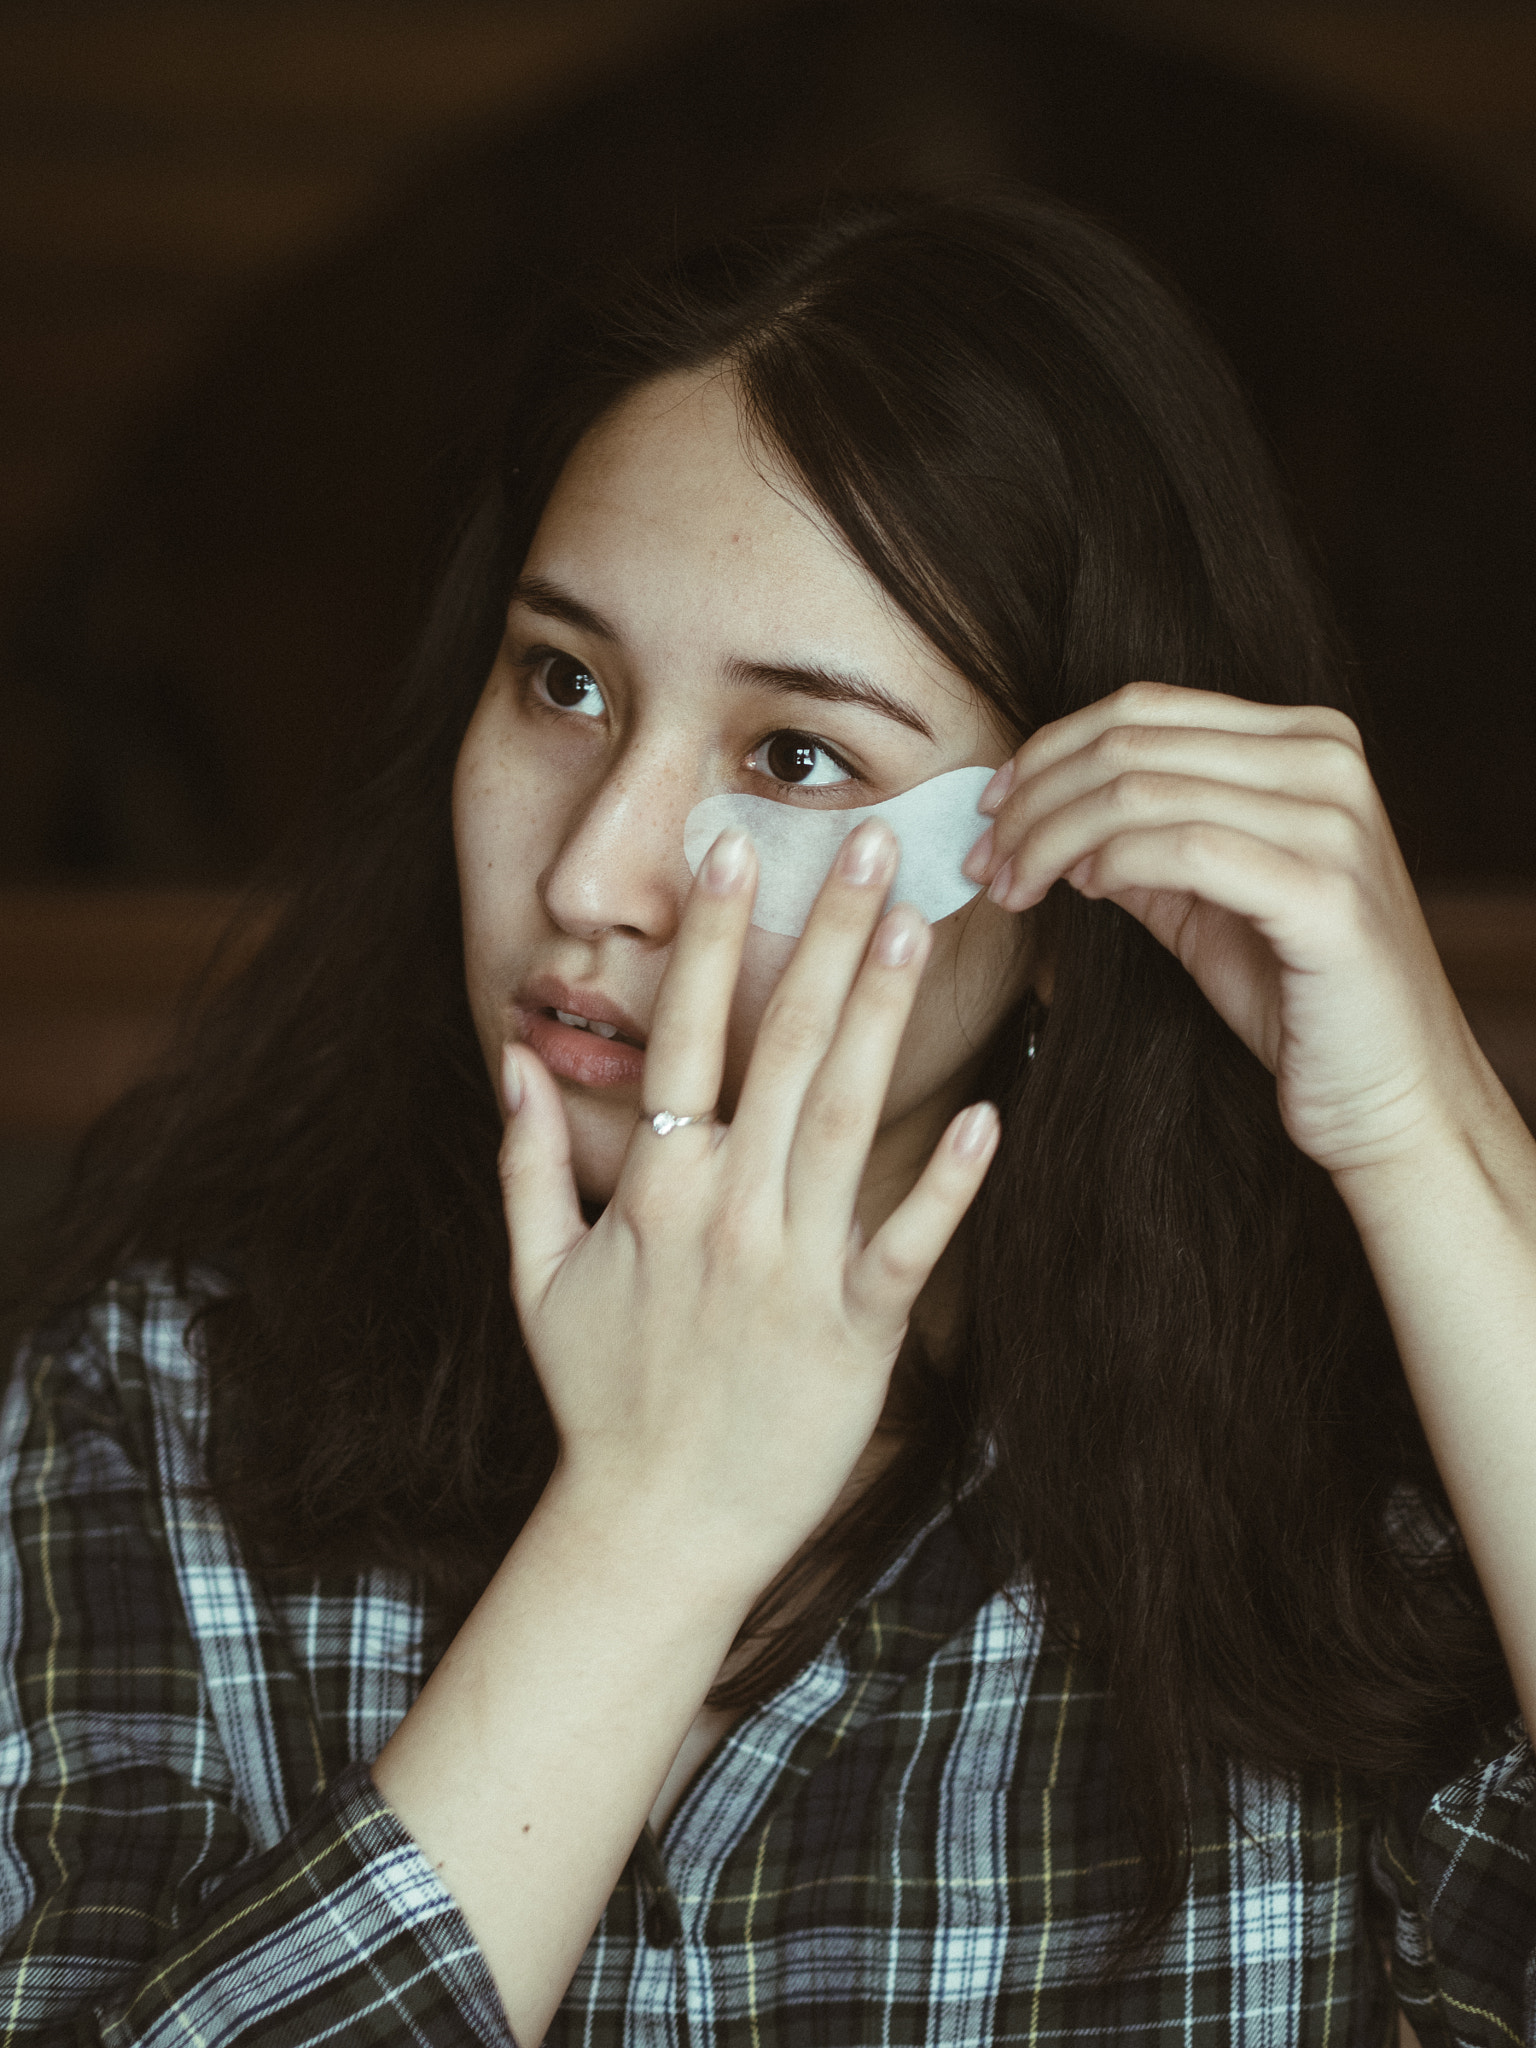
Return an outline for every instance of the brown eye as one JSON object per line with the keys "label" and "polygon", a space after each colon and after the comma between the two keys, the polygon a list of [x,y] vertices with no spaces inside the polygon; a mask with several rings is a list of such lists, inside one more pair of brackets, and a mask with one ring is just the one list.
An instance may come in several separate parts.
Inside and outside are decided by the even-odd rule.
{"label": "brown eye", "polygon": [[851,772],[823,743],[810,734],[792,730],[773,733],[752,752],[747,765],[783,784],[816,787],[835,785],[852,780]]}
{"label": "brown eye", "polygon": [[579,711],[589,716],[601,716],[605,708],[600,690],[590,672],[572,657],[557,654],[548,658],[544,665],[541,680],[544,693],[552,704],[562,709]]}
{"label": "brown eye", "polygon": [[765,761],[770,774],[783,781],[793,783],[802,781],[812,773],[820,750],[805,736],[790,731],[773,735],[767,743]]}

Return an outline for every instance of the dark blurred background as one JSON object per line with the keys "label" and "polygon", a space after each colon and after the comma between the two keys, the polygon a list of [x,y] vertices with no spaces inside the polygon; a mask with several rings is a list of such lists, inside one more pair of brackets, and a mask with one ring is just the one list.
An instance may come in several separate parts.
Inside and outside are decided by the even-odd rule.
{"label": "dark blurred background", "polygon": [[411,640],[511,328],[580,266],[614,262],[791,197],[842,185],[1023,176],[1121,229],[1181,284],[1233,358],[1276,450],[1353,642],[1375,753],[1445,955],[1486,1045],[1530,1113],[1536,1085],[1536,19],[1532,6],[1236,0],[815,0],[143,0],[54,5],[0,13],[0,1237],[56,1183],[71,1137],[155,1050],[175,995],[239,887],[389,688]]}

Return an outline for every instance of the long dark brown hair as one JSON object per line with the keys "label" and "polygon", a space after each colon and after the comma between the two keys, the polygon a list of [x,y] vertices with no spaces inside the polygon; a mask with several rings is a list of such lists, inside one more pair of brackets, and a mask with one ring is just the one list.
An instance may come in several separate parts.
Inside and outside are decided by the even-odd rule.
{"label": "long dark brown hair", "polygon": [[[466,1006],[449,808],[453,761],[498,643],[508,589],[554,481],[579,437],[627,391],[666,372],[728,363],[758,429],[901,608],[1021,735],[1140,676],[1272,702],[1347,704],[1337,641],[1258,436],[1226,368],[1177,299],[1105,232],[1040,197],[842,202],[566,307],[519,363],[496,471],[458,546],[408,681],[339,794],[288,855],[279,920],[242,973],[201,1007],[175,1067],[128,1098],[92,1133],[32,1295],[34,1313],[77,1298],[134,1259],[212,1269],[225,1286],[199,1317],[215,1401],[210,1481],[252,1556],[268,1570],[345,1571],[379,1559],[413,1569],[445,1615],[466,1610],[548,1480],[556,1443],[512,1310],[494,1163],[500,1124]],[[998,1585],[1029,1575],[1120,1701],[1120,1769],[1145,1849],[1144,1926],[1170,1910],[1186,1877],[1191,1788],[1229,1755],[1294,1774],[1342,1770],[1372,1782],[1437,1768],[1508,1701],[1500,1655],[1468,1562],[1454,1542],[1433,1566],[1404,1560],[1388,1532],[1405,1496],[1445,1506],[1359,1245],[1329,1182],[1284,1137],[1271,1079],[1223,1025],[1179,965],[1125,913],[1058,888],[1042,912],[1056,966],[1049,1019],[1013,1017],[987,1052],[1004,1136],[969,1228],[965,1326],[952,1371],[914,1375],[933,1425],[826,1545],[817,1597],[727,1699],[759,1694],[810,1647],[938,1476],[969,1480],[964,1526]]]}

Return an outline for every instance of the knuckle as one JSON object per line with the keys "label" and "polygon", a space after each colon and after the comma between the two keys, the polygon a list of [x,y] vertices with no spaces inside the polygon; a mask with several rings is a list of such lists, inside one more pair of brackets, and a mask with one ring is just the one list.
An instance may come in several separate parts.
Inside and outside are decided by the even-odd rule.
{"label": "knuckle", "polygon": [[500,1144],[497,1162],[498,1179],[504,1194],[510,1195],[515,1188],[526,1179],[530,1169],[530,1163],[516,1140],[515,1125],[510,1125]]}
{"label": "knuckle", "polygon": [[1117,812],[1133,817],[1151,807],[1158,791],[1159,778],[1144,769],[1132,768],[1115,775],[1107,786],[1106,795]]}
{"label": "knuckle", "polygon": [[1344,794],[1352,794],[1360,789],[1362,782],[1368,779],[1362,752],[1341,735],[1332,734],[1319,737],[1314,743],[1314,751],[1321,778],[1327,786]]}
{"label": "knuckle", "polygon": [[637,1237],[647,1235],[661,1219],[662,1204],[655,1181],[651,1176],[641,1175],[630,1180],[615,1197],[615,1205],[624,1222]]}
{"label": "knuckle", "polygon": [[685,1178],[675,1173],[644,1171],[626,1177],[619,1202],[620,1214],[637,1237],[653,1236],[675,1224],[692,1199],[685,1185]]}
{"label": "knuckle", "polygon": [[1318,707],[1317,714],[1323,737],[1344,748],[1358,760],[1363,760],[1363,741],[1357,724],[1348,714],[1334,707]]}
{"label": "knuckle", "polygon": [[742,1201],[724,1200],[715,1208],[703,1233],[703,1252],[706,1271],[714,1271],[737,1276],[758,1251],[761,1241],[761,1222]]}
{"label": "knuckle", "polygon": [[1141,678],[1124,685],[1115,695],[1115,700],[1132,716],[1144,715],[1161,707],[1175,694],[1174,686],[1153,679]]}
{"label": "knuckle", "polygon": [[866,1128],[866,1119],[860,1105],[844,1091],[808,1097],[803,1117],[815,1131],[818,1142],[832,1148],[839,1148],[863,1136]]}
{"label": "knuckle", "polygon": [[1324,847],[1330,858],[1341,866],[1353,868],[1364,853],[1364,833],[1358,820],[1349,810],[1337,805],[1323,806],[1322,818]]}
{"label": "knuckle", "polygon": [[1164,733],[1160,727],[1132,723],[1112,725],[1099,735],[1089,751],[1107,775],[1114,777],[1144,769],[1147,762],[1164,743]]}
{"label": "knuckle", "polygon": [[1314,872],[1306,896],[1306,911],[1309,923],[1316,932],[1328,935],[1333,943],[1353,949],[1364,942],[1369,923],[1365,898],[1353,876],[1343,873]]}
{"label": "knuckle", "polygon": [[826,1040],[825,1021],[816,1007],[799,997],[774,997],[767,1008],[760,1035],[777,1056],[796,1061],[819,1052]]}
{"label": "knuckle", "polygon": [[927,1274],[927,1262],[920,1258],[913,1247],[899,1243],[879,1246],[879,1270],[882,1281],[892,1289],[910,1293],[920,1287]]}
{"label": "knuckle", "polygon": [[1363,925],[1364,895],[1356,877],[1346,870],[1318,875],[1314,883],[1314,902],[1316,915],[1338,928],[1353,929]]}
{"label": "knuckle", "polygon": [[1204,866],[1215,860],[1222,851],[1225,836],[1221,829],[1204,821],[1187,821],[1176,829],[1176,850],[1180,858],[1196,865]]}

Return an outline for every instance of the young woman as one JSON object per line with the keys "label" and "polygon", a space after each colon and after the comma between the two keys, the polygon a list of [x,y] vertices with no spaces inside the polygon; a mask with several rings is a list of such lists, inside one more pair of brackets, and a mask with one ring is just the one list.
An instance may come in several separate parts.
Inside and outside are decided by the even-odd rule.
{"label": "young woman", "polygon": [[[0,1706],[0,2010],[12,2041],[632,2043],[1381,2042],[1405,2010],[1425,2043],[1532,2039],[1535,1781],[1517,1710],[1536,1690],[1536,1153],[1446,987],[1349,717],[1324,611],[1230,380],[1168,294],[1108,237],[1043,200],[856,203],[740,242],[555,324],[519,374],[501,474],[461,545],[413,679],[310,841],[254,963],[203,1012],[179,1070],[132,1096],[95,1135],[38,1290],[4,1418],[6,1656]],[[692,875],[684,824],[707,797],[756,794],[790,810],[867,808],[958,768],[991,769],[969,866],[983,892],[932,926],[890,894],[898,846],[878,817],[849,835],[799,939],[754,926],[755,845],[726,831]]]}

